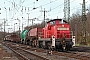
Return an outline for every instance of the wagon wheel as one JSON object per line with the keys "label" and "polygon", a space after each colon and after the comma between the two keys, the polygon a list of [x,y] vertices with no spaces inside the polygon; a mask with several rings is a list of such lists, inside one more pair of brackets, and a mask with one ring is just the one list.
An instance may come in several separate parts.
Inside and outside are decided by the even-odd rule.
{"label": "wagon wheel", "polygon": [[51,42],[48,42],[47,45],[49,50],[51,50]]}

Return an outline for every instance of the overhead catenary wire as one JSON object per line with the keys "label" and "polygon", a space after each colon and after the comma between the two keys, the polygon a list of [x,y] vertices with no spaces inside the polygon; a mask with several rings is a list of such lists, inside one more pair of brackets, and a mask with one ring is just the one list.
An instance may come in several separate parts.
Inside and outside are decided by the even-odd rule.
{"label": "overhead catenary wire", "polygon": [[[51,11],[57,8],[62,5],[64,5],[62,4],[60,5],[59,5],[56,7],[51,9]],[[40,6],[48,5],[49,3],[43,5]],[[18,9],[15,8],[18,12],[19,13]],[[55,2],[53,1],[51,2],[50,3]],[[73,1],[74,1],[75,0],[73,0]],[[20,14],[21,16],[21,13]]]}
{"label": "overhead catenary wire", "polygon": [[[24,0],[23,1],[22,3],[20,0],[21,7],[20,5],[18,6],[14,1],[14,0],[11,2],[11,0],[9,1],[5,0],[10,3],[11,3],[13,7],[12,6],[11,10],[9,6],[9,10],[12,11],[17,14],[18,12],[21,16],[20,9],[22,6],[22,4],[26,1]],[[13,11],[14,8],[17,12]]]}
{"label": "overhead catenary wire", "polygon": [[[49,17],[52,17],[52,15],[55,15],[55,18],[56,16],[61,16],[59,14],[63,14],[63,9],[62,9],[62,11],[61,11],[61,8],[63,8],[63,5],[64,3],[61,3],[59,2],[60,0],[55,0],[53,2],[50,2],[50,1],[49,2],[45,2],[45,3],[40,5],[40,4],[37,3],[42,2],[42,0],[38,1],[38,2],[35,2],[36,4],[35,4],[36,6],[35,7],[36,9],[33,9],[33,6],[25,6],[25,5],[23,5],[23,3],[26,3],[27,0],[23,0],[23,1],[21,1],[21,4],[19,4],[17,2],[15,2],[15,0],[14,0],[14,2],[13,2],[13,0],[4,0],[7,1],[12,4],[12,2],[13,2],[13,6],[14,6],[14,4],[16,5],[14,9],[15,9],[14,13],[16,13],[14,17],[22,16],[22,13],[21,11],[23,7],[23,11],[25,15],[27,12],[29,7],[30,18],[32,18],[31,15],[37,12],[38,14],[36,17],[41,19],[41,17],[43,18],[43,15],[39,14],[40,11],[40,9],[42,7],[42,10],[44,7],[46,7],[46,6],[50,6],[50,8],[46,8],[47,11],[49,11],[46,16],[46,18],[48,17],[49,18]],[[77,0],[72,0],[70,2],[72,6],[73,3],[75,3]],[[11,5],[9,7],[11,8],[11,11],[13,11]],[[71,10],[73,10],[74,11],[75,8],[71,8]],[[53,4],[57,4],[57,5],[56,5],[52,7]],[[31,3],[33,4],[33,2],[30,2],[30,5],[31,5]],[[75,5],[76,8],[78,8],[78,7],[76,7],[77,5]],[[24,10],[27,10],[25,13]],[[57,2],[61,4],[57,4]],[[48,13],[51,13],[48,15]],[[35,17],[34,15],[33,17]],[[15,3],[14,2],[15,2]],[[37,5],[38,4],[38,5]],[[50,11],[49,11],[50,10]],[[54,12],[53,12],[54,11]]]}
{"label": "overhead catenary wire", "polygon": [[[35,8],[39,8],[39,7],[47,5],[52,3],[56,1],[58,0],[56,0],[54,1],[52,1],[48,3],[41,5],[38,7]],[[50,9],[53,10],[57,8],[62,5],[64,5],[62,4],[60,5],[57,6],[57,7]],[[18,10],[20,9],[15,8],[21,16],[21,12],[20,14]],[[34,11],[32,10],[34,9],[30,10],[30,11]],[[25,2],[25,1],[26,0],[22,1]],[[10,2],[10,1],[9,0],[9,2]],[[16,3],[16,5],[17,5],[17,4]]]}
{"label": "overhead catenary wire", "polygon": [[[41,5],[35,8],[39,8],[39,7],[47,5],[57,1],[59,0],[55,0],[53,1],[52,1],[48,3]],[[62,4],[60,5],[57,6],[57,7],[50,9],[53,10],[57,8],[62,5],[64,5]],[[24,0],[22,3],[24,3],[26,1]],[[20,5],[21,6],[25,7],[26,6]],[[74,0],[70,2],[76,1]],[[30,11],[34,11],[32,10],[34,9],[30,10]],[[8,1],[10,2],[12,0]],[[16,5],[17,5],[17,4],[16,3]],[[17,8],[17,10],[18,10],[18,9]]]}
{"label": "overhead catenary wire", "polygon": [[[62,6],[64,3],[61,4],[53,8],[48,12],[50,12],[55,9],[59,7],[60,6]],[[60,12],[60,9],[59,12],[54,13],[50,15],[47,16],[49,16],[61,13],[63,12]],[[71,3],[75,2],[75,0],[72,0]],[[75,7],[71,9],[72,10],[74,10]],[[40,16],[41,16],[41,15],[40,14]],[[60,7],[60,8],[61,8],[61,7]]]}

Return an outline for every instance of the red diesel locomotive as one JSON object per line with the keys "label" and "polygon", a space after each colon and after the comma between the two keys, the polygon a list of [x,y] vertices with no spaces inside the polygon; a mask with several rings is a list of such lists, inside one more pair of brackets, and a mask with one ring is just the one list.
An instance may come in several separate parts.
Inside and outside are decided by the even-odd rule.
{"label": "red diesel locomotive", "polygon": [[73,43],[71,37],[70,30],[70,26],[65,20],[59,19],[55,19],[48,21],[46,26],[43,28],[34,28],[30,30],[29,31],[25,30],[21,33],[21,39],[22,43],[28,44],[32,46],[36,46],[42,48],[51,49],[60,50],[64,51],[62,50],[70,50],[70,48],[72,48]]}

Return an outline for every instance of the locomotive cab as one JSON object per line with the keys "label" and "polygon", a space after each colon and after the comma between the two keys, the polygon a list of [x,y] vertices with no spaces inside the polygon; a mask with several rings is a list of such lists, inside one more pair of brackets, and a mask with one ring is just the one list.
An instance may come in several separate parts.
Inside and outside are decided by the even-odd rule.
{"label": "locomotive cab", "polygon": [[65,35],[66,38],[70,38],[70,25],[65,21],[61,19],[53,19],[55,20],[51,20],[47,22],[47,26],[45,27],[43,31],[44,35],[44,38],[51,38],[54,34],[56,39],[63,38]]}

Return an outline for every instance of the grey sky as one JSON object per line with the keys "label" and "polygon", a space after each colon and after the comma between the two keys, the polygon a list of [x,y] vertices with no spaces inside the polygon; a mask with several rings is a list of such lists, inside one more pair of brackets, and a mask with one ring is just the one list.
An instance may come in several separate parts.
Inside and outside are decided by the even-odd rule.
{"label": "grey sky", "polygon": [[[8,28],[12,28],[13,29],[9,31],[14,31],[14,24],[17,23],[15,26],[16,30],[18,30],[19,26],[18,28],[19,22],[18,20],[14,20],[18,18],[19,19],[21,23],[20,22],[20,26],[21,26],[23,22],[25,28],[25,26],[27,26],[28,21],[27,23],[28,15],[27,13],[29,13],[29,17],[30,19],[37,18],[40,20],[43,20],[43,12],[40,12],[44,10],[45,7],[45,9],[47,12],[46,11],[46,16],[44,17],[51,19],[57,18],[58,15],[58,18],[63,18],[64,14],[63,12],[64,4],[64,0],[37,0],[39,1],[33,0],[0,0],[0,9],[1,7],[0,13],[1,11],[0,18],[0,24],[5,20],[2,20],[7,18],[6,24],[8,24],[11,26],[6,26],[6,31],[8,31]],[[80,3],[82,3],[82,0],[72,0],[70,1],[71,3],[70,2],[71,8],[70,7],[71,10],[71,15],[78,10],[82,11],[81,10],[81,6]],[[86,8],[88,8],[90,1],[90,0],[86,0]],[[36,21],[33,23],[37,23],[42,21]],[[28,24],[31,25],[31,23]],[[21,29],[23,28],[21,27],[20,27]],[[32,9],[35,8],[37,9]],[[23,16],[23,20],[22,18]]]}

